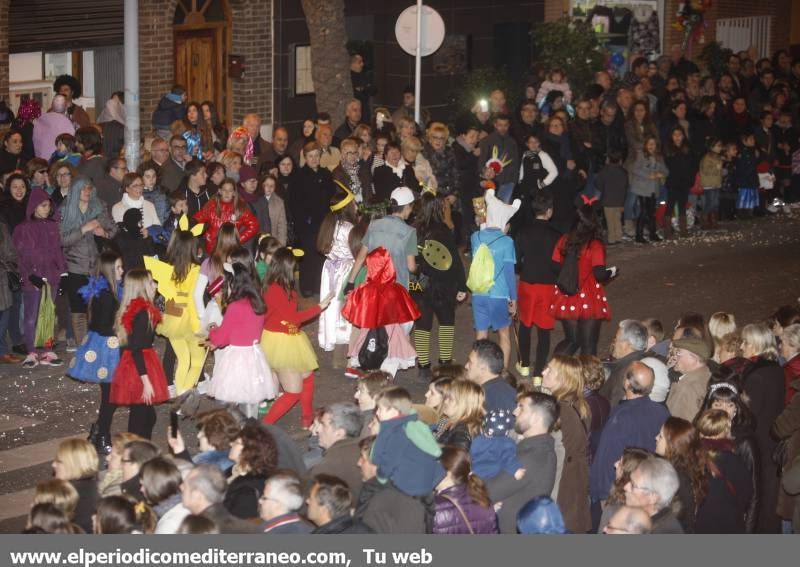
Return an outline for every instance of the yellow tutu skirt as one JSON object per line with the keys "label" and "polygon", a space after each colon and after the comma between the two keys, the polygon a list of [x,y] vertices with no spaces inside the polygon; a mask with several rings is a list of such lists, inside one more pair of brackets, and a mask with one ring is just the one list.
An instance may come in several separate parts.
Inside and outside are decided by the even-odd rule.
{"label": "yellow tutu skirt", "polygon": [[310,341],[305,333],[289,334],[264,330],[262,334],[261,345],[270,367],[274,371],[288,371],[305,373],[315,371],[318,367],[317,357]]}

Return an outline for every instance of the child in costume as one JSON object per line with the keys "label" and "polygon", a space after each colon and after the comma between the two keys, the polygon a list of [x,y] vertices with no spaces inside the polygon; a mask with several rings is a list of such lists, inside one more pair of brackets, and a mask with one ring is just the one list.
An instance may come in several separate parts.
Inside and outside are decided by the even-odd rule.
{"label": "child in costume", "polygon": [[[485,191],[486,221],[480,230],[471,236],[471,247],[473,262],[467,284],[473,293],[472,307],[477,339],[487,338],[490,329],[497,331],[500,345],[504,355],[504,367],[508,366],[511,350],[510,333],[511,317],[516,311],[517,290],[514,269],[516,259],[513,240],[506,235],[510,218],[517,212],[521,204],[520,199],[515,199],[512,204],[506,204],[496,197],[494,188]],[[491,284],[487,289],[475,287],[472,283],[478,264],[478,252],[487,249],[491,256],[493,267]]]}
{"label": "child in costume", "polygon": [[[224,264],[230,261],[230,253],[240,246],[237,232],[235,226],[231,223],[224,223],[219,229],[213,253],[205,258],[200,265],[199,273],[193,291],[193,299],[196,312],[199,320],[208,322],[216,320],[217,326],[221,320],[221,312],[216,307],[216,302],[211,302],[214,294],[210,294],[210,287],[214,286],[218,291],[222,289],[221,282],[224,276]],[[207,307],[212,309],[212,313],[206,314]],[[208,327],[207,323],[201,326]]]}
{"label": "child in costume", "polygon": [[405,389],[398,387],[391,387],[383,390],[378,396],[376,402],[376,416],[380,423],[379,430],[372,449],[371,461],[376,467],[379,480],[390,480],[397,489],[413,497],[425,497],[430,495],[434,487],[447,475],[439,460],[441,450],[429,427],[419,420],[416,413],[413,409],[410,394]]}
{"label": "child in costume", "polygon": [[188,217],[182,216],[167,250],[166,262],[150,257],[145,257],[145,265],[158,283],[158,291],[166,299],[166,309],[162,320],[158,327],[158,333],[167,338],[175,353],[177,360],[175,376],[176,394],[180,394],[196,385],[204,364],[206,351],[195,334],[199,331],[200,324],[192,294],[195,288],[200,268],[195,262],[197,247],[196,237],[202,233],[204,225],[198,224],[188,230]]}
{"label": "child in costume", "polygon": [[[18,253],[18,263],[19,273],[22,280],[22,299],[25,316],[23,326],[23,334],[25,345],[29,353],[22,364],[26,368],[33,368],[40,364],[50,366],[60,366],[64,363],[52,350],[52,340],[42,347],[40,353],[36,353],[36,328],[41,297],[46,285],[50,286],[52,299],[57,297],[61,278],[66,272],[66,265],[60,244],[59,222],[53,214],[52,200],[43,189],[36,188],[30,191],[26,209],[25,219],[14,229],[12,240],[14,246]],[[55,328],[49,329],[51,337],[55,337]]]}
{"label": "child in costume", "polygon": [[410,284],[411,295],[421,312],[420,318],[416,320],[412,333],[417,354],[420,378],[430,379],[430,341],[434,315],[438,322],[439,366],[452,363],[455,323],[455,312],[457,303],[464,300],[467,292],[464,268],[457,248],[454,232],[444,222],[444,199],[425,191],[420,199],[416,225],[417,237],[421,250],[417,258],[418,273]]}
{"label": "child in costume", "polygon": [[748,132],[741,136],[741,145],[738,159],[735,165],[733,176],[734,185],[738,191],[736,206],[738,218],[752,218],[753,210],[759,206],[759,196],[758,192],[759,182],[757,169],[758,157],[758,152],[755,146],[755,136]]}
{"label": "child in costume", "polygon": [[121,295],[123,270],[122,259],[114,252],[105,252],[100,256],[96,274],[89,279],[89,283],[79,288],[78,292],[87,304],[90,315],[87,335],[81,345],[79,345],[69,366],[68,375],[73,378],[82,382],[99,384],[101,394],[97,420],[91,427],[89,439],[95,446],[99,454],[108,454],[111,444],[110,429],[116,407],[110,403],[111,383],[120,358],[119,343],[114,326]]}
{"label": "child in costume", "polygon": [[358,355],[371,329],[385,327],[388,340],[388,353],[380,368],[394,376],[399,369],[405,369],[414,366],[417,354],[402,327],[403,324],[416,320],[421,314],[405,287],[397,283],[395,268],[389,253],[384,247],[377,247],[366,256],[367,277],[366,282],[350,293],[342,310],[342,315],[355,326],[360,328],[355,341],[351,343],[349,354],[351,366],[358,366]]}
{"label": "child in costume", "polygon": [[319,322],[318,341],[321,348],[325,351],[333,351],[337,345],[345,345],[349,343],[352,328],[349,322],[342,316],[341,311],[344,301],[342,291],[354,263],[354,257],[349,244],[350,233],[359,218],[354,195],[341,183],[334,181],[341,189],[331,198],[330,211],[322,222],[317,238],[317,249],[326,259],[323,266],[320,289],[320,298],[333,294],[330,308],[321,313]]}
{"label": "child in costume", "polygon": [[329,305],[332,296],[325,297],[319,304],[299,312],[295,287],[296,253],[301,251],[279,248],[273,256],[267,278],[264,283],[264,300],[267,310],[261,342],[269,365],[278,378],[283,391],[262,420],[266,423],[275,423],[299,401],[301,405],[303,428],[310,427],[314,419],[313,410],[314,371],[318,368],[317,358],[308,337],[300,328],[303,323],[315,317]]}
{"label": "child in costume", "polygon": [[130,406],[128,431],[150,440],[156,420],[154,405],[164,402],[169,398],[166,379],[159,357],[153,347],[156,326],[161,319],[161,315],[153,302],[156,290],[155,282],[146,270],[135,269],[125,275],[125,281],[123,297],[116,319],[115,329],[122,351],[119,363],[113,377],[109,399],[112,404]]}
{"label": "child in costume", "polygon": [[275,238],[266,233],[259,236],[257,250],[257,257],[255,267],[261,283],[265,281],[268,271],[270,263],[274,254],[281,246],[280,242]]}
{"label": "child in costume", "polygon": [[206,249],[209,254],[214,250],[219,229],[225,223],[233,223],[238,231],[240,243],[245,244],[258,233],[259,228],[258,221],[248,205],[239,196],[236,189],[236,184],[232,179],[226,178],[221,182],[219,190],[193,217],[196,222],[208,225],[205,235]]}
{"label": "child in costume", "polygon": [[477,435],[472,441],[470,448],[470,455],[472,463],[472,472],[485,481],[505,472],[519,480],[524,476],[525,472],[517,458],[516,447],[516,442],[507,435],[514,430],[515,418],[509,411],[501,409],[489,411],[485,417],[481,435]]}
{"label": "child in costume", "polygon": [[215,362],[208,394],[218,400],[243,404],[245,414],[249,417],[255,417],[258,412],[258,405],[262,400],[275,398],[277,388],[260,343],[264,322],[265,305],[259,291],[259,286],[246,266],[237,262],[225,265],[225,279],[223,297],[225,308],[221,325],[209,327],[208,342],[215,351]]}

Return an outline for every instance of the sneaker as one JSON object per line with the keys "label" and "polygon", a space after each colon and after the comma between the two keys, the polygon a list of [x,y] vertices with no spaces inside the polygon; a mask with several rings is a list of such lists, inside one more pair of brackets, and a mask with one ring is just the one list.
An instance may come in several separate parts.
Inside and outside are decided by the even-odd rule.
{"label": "sneaker", "polygon": [[364,372],[357,368],[351,367],[347,367],[344,374],[346,378],[353,379],[359,379],[364,376]]}
{"label": "sneaker", "polygon": [[529,366],[522,366],[520,362],[516,362],[515,369],[520,376],[526,378],[530,376],[531,375],[531,371]]}
{"label": "sneaker", "polygon": [[50,351],[43,354],[39,357],[39,363],[45,366],[49,366],[58,367],[63,365],[63,360],[58,357],[54,352]]}
{"label": "sneaker", "polygon": [[39,361],[35,353],[29,353],[26,357],[22,363],[22,366],[29,369],[37,367],[39,365]]}

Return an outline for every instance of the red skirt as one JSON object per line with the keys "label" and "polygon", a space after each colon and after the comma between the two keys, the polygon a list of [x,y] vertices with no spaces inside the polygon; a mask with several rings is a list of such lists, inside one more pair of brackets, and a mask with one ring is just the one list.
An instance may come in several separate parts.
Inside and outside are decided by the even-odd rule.
{"label": "red skirt", "polygon": [[578,293],[572,296],[568,296],[561,293],[556,286],[551,311],[556,320],[584,320],[588,319],[601,320],[611,320],[611,311],[603,287],[592,278],[582,283]]}
{"label": "red skirt", "polygon": [[[128,405],[145,404],[142,400],[142,382],[130,350],[125,349],[122,353],[119,364],[116,369],[111,387],[110,402],[116,405]],[[154,405],[167,401],[169,397],[166,378],[161,362],[155,350],[151,348],[142,351],[147,374],[154,391],[154,395],[149,405]]]}
{"label": "red skirt", "polygon": [[523,325],[527,327],[534,325],[541,329],[550,330],[554,328],[555,323],[555,319],[551,311],[551,307],[553,303],[555,288],[554,284],[532,284],[520,281],[518,285],[518,318]]}

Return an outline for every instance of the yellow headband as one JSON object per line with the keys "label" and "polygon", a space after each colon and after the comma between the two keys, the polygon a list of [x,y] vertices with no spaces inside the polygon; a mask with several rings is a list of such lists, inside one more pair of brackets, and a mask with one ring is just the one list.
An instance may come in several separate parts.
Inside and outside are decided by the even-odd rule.
{"label": "yellow headband", "polygon": [[340,202],[330,206],[330,211],[335,212],[342,209],[354,200],[354,194],[343,184],[337,180],[333,181],[346,192],[346,197]]}
{"label": "yellow headband", "polygon": [[302,257],[304,256],[304,252],[302,249],[290,247],[286,248],[297,258]]}
{"label": "yellow headband", "polygon": [[[187,215],[183,214],[179,220],[178,224],[178,228],[183,231],[189,230],[189,220]],[[201,235],[204,228],[204,224],[200,223],[192,227],[190,231],[192,235],[196,237]]]}

